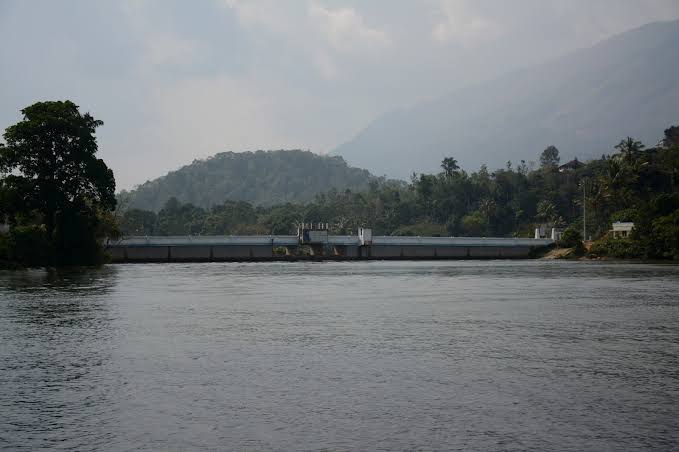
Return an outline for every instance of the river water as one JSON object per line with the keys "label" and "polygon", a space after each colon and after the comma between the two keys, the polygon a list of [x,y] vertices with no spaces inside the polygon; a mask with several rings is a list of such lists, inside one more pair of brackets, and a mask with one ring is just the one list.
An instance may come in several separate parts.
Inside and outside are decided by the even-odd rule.
{"label": "river water", "polygon": [[447,262],[411,262],[110,265],[102,268],[50,271],[0,272],[0,449],[15,450],[311,450],[678,450],[679,434],[679,266],[583,262],[510,261],[455,261]]}

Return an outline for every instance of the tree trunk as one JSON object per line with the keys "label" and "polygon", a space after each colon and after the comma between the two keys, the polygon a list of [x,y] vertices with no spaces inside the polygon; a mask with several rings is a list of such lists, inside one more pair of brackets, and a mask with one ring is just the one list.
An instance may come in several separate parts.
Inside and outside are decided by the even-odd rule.
{"label": "tree trunk", "polygon": [[45,223],[46,233],[47,239],[51,242],[53,239],[55,227],[55,211],[52,209],[47,209],[45,216]]}

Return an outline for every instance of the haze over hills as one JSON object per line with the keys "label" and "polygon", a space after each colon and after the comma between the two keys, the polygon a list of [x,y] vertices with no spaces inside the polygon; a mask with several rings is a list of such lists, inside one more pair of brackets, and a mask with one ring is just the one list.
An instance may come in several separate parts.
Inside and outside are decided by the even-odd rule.
{"label": "haze over hills", "polygon": [[366,168],[376,174],[403,178],[412,173],[435,171],[444,156],[454,156],[463,168],[474,169],[485,163],[491,168],[501,167],[508,161],[534,161],[544,148],[553,144],[560,149],[563,161],[576,156],[583,159],[610,153],[614,144],[629,134],[649,145],[654,145],[666,127],[679,122],[679,57],[679,21],[650,24],[613,37],[591,48],[582,50],[539,66],[526,69],[452,93],[441,98],[403,110],[390,112],[374,121],[354,138],[335,149],[332,153],[344,156],[350,164]]}
{"label": "haze over hills", "polygon": [[295,150],[279,151],[223,152],[204,160],[198,160],[164,176],[147,182],[130,191],[124,191],[117,195],[122,209],[136,208],[148,210],[160,210],[168,199],[175,196],[181,203],[191,203],[200,207],[209,208],[226,200],[245,201],[259,205],[271,205],[289,202],[304,202],[312,200],[318,194],[333,189],[359,191],[367,189],[371,180],[376,179],[367,170],[350,167],[340,156],[321,156],[308,151]]}
{"label": "haze over hills", "polygon": [[504,166],[506,162],[535,161],[543,149],[550,145],[559,147],[563,162],[574,157],[585,159],[611,152],[614,145],[628,134],[650,146],[657,142],[666,127],[679,123],[679,60],[675,55],[679,45],[679,21],[650,24],[613,37],[591,48],[578,51],[552,61],[454,92],[438,99],[386,114],[334,151],[335,158],[302,151],[262,151],[241,153],[225,152],[205,160],[200,160],[119,195],[122,207],[159,210],[170,197],[205,208],[230,200],[240,200],[262,205],[310,201],[317,194],[331,189],[359,191],[365,189],[374,177],[370,173],[406,179],[412,172],[437,172],[442,158],[452,155],[464,169],[473,170],[486,163],[491,169]]}

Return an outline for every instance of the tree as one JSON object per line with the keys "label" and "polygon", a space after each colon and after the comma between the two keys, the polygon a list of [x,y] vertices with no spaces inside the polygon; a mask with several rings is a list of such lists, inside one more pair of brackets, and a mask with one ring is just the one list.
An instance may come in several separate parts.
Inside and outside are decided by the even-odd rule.
{"label": "tree", "polygon": [[580,256],[584,254],[585,250],[582,236],[579,231],[569,226],[563,233],[557,245],[562,248],[574,248],[575,256]]}
{"label": "tree", "polygon": [[[0,173],[8,190],[13,192],[22,201],[10,215],[34,211],[40,215],[45,228],[47,240],[52,241],[61,222],[61,236],[73,236],[65,233],[65,227],[74,227],[74,222],[85,221],[87,230],[95,234],[92,229],[99,211],[112,211],[116,206],[114,176],[103,160],[96,158],[98,148],[94,130],[104,122],[94,119],[89,113],[81,114],[77,105],[70,101],[37,102],[22,110],[23,120],[7,128],[3,136],[7,144],[0,148]],[[85,239],[81,236],[73,238]]]}
{"label": "tree", "polygon": [[431,199],[436,182],[436,177],[431,175],[421,174],[414,184],[416,191],[420,198],[423,204],[429,209],[431,203]]}
{"label": "tree", "polygon": [[623,161],[630,167],[634,164],[638,156],[645,147],[641,142],[634,139],[628,136],[625,140],[621,140],[619,144],[614,147],[619,150]]}
{"label": "tree", "polygon": [[478,211],[476,211],[464,216],[462,219],[462,226],[466,236],[485,236],[486,232],[488,228],[488,223],[486,218],[482,212]]}
{"label": "tree", "polygon": [[488,224],[490,224],[492,218],[495,212],[496,208],[496,203],[491,198],[485,198],[480,201],[478,211],[483,214]]}
{"label": "tree", "polygon": [[120,226],[123,233],[129,235],[153,235],[156,221],[156,214],[151,211],[147,211],[139,209],[132,209],[125,211],[120,220]]}
{"label": "tree", "polygon": [[445,157],[441,163],[441,167],[444,171],[446,175],[450,177],[456,171],[460,168],[458,164],[457,160],[451,157]]}
{"label": "tree", "polygon": [[663,140],[663,145],[668,148],[675,146],[679,146],[679,126],[672,126],[663,132],[665,137]]}
{"label": "tree", "polygon": [[560,161],[559,150],[555,146],[551,145],[544,150],[543,151],[540,157],[540,165],[543,170],[555,170],[558,166]]}
{"label": "tree", "polygon": [[554,203],[550,201],[546,200],[541,200],[537,205],[537,213],[536,215],[537,219],[545,223],[554,224],[559,222],[559,218],[557,209]]}

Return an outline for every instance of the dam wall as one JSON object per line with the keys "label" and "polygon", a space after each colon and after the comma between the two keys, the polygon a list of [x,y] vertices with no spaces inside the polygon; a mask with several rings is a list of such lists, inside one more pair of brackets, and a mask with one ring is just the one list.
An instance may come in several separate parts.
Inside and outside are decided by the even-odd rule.
{"label": "dam wall", "polygon": [[376,236],[368,243],[364,243],[356,236],[328,236],[326,243],[309,246],[301,244],[297,236],[175,236],[171,237],[130,237],[108,242],[106,246],[113,262],[188,262],[324,260],[397,260],[470,259],[519,259],[532,257],[536,251],[551,246],[554,241],[547,239],[497,238],[441,237],[408,237]]}

